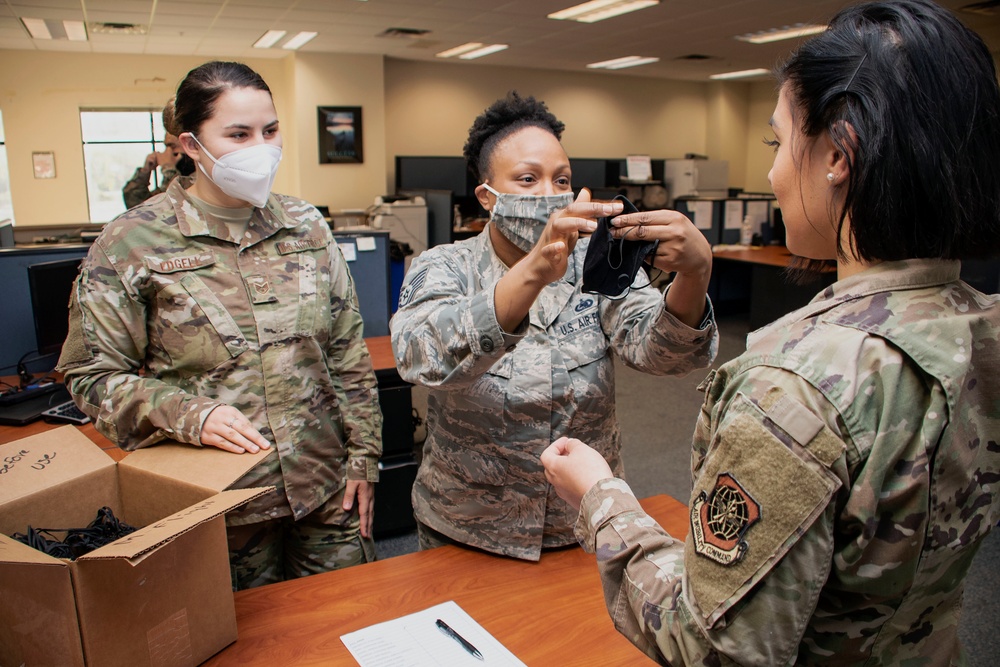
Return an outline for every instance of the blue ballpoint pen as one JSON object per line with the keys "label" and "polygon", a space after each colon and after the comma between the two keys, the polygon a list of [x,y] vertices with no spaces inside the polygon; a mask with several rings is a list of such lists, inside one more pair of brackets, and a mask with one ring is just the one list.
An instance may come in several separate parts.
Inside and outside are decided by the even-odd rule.
{"label": "blue ballpoint pen", "polygon": [[457,641],[463,648],[473,656],[480,660],[484,660],[482,653],[473,645],[460,635],[441,619],[437,619],[436,622],[437,627],[446,635]]}

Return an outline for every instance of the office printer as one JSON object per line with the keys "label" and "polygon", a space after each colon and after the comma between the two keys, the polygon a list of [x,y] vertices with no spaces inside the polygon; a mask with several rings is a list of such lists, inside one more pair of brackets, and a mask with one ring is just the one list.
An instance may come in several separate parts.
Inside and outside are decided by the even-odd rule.
{"label": "office printer", "polygon": [[372,227],[389,231],[391,239],[407,244],[412,248],[414,255],[407,257],[405,267],[408,271],[410,259],[428,248],[429,228],[427,207],[424,198],[420,196],[401,198],[397,196],[377,196],[371,213]]}

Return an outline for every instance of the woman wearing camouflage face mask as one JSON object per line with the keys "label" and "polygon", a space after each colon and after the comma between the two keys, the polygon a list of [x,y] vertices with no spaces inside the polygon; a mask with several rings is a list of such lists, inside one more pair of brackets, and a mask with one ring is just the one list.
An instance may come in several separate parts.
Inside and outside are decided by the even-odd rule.
{"label": "woman wearing camouflage face mask", "polygon": [[655,289],[633,290],[620,301],[582,292],[582,272],[588,241],[578,235],[595,231],[597,218],[621,214],[622,203],[592,202],[585,190],[573,201],[569,160],[559,141],[563,126],[541,102],[512,93],[488,108],[473,124],[464,154],[481,185],[475,190],[491,221],[477,238],[431,249],[414,259],[401,292],[399,309],[390,325],[398,370],[405,380],[428,387],[428,438],[412,496],[422,548],[454,542],[517,558],[537,560],[542,550],[575,543],[571,528],[576,514],[547,485],[539,459],[540,452],[558,435],[587,433],[616,471],[622,473],[620,433],[614,409],[614,353],[632,367],[653,374],[683,374],[712,363],[717,347],[717,333],[706,293],[712,253],[701,233],[684,217],[670,211],[618,217],[623,224],[644,224],[644,233],[660,239],[664,255],[654,261],[659,268],[679,274],[665,295]]}

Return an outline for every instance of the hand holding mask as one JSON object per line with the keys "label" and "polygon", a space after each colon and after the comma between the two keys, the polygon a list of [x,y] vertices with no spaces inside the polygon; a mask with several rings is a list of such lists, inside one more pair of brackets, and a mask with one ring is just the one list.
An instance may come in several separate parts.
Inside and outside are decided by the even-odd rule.
{"label": "hand holding mask", "polygon": [[[611,231],[614,227],[612,217],[599,218],[597,230],[591,235],[584,263],[582,288],[584,292],[601,294],[611,297],[623,296],[634,280],[644,260],[649,256],[654,256],[659,240],[643,241],[612,237]],[[624,207],[623,214],[638,212],[635,206],[624,196],[618,195],[614,200],[620,200]]]}

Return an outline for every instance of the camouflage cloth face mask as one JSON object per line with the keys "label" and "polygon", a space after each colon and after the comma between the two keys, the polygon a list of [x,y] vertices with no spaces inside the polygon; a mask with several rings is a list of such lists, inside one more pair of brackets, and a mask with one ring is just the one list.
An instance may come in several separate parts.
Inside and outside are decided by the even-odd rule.
{"label": "camouflage cloth face mask", "polygon": [[496,202],[491,212],[490,221],[506,238],[523,251],[528,252],[537,244],[552,214],[556,211],[566,207],[573,202],[573,193],[568,193],[557,195],[520,195],[498,192],[485,182],[483,187],[496,196]]}

